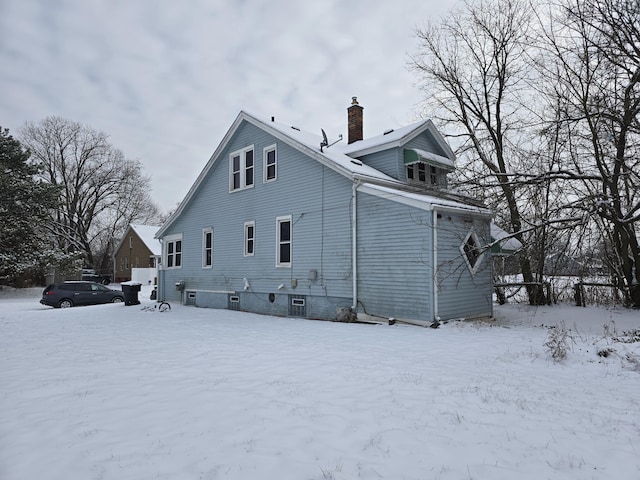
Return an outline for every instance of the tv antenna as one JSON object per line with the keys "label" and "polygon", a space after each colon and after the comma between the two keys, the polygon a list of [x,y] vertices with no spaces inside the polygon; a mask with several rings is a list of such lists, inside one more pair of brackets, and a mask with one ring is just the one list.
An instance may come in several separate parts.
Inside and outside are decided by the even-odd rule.
{"label": "tv antenna", "polygon": [[343,138],[342,134],[339,134],[338,139],[332,143],[330,145],[325,131],[321,127],[321,130],[323,138],[322,142],[320,144],[320,149],[322,153],[325,147],[328,148],[335,144],[343,139]]}

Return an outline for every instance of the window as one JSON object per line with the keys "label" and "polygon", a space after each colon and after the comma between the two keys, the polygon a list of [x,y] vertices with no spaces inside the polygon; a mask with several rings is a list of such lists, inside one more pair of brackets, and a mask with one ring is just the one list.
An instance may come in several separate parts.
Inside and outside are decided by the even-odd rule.
{"label": "window", "polygon": [[481,245],[481,243],[475,231],[471,230],[467,235],[463,243],[460,248],[462,254],[472,274],[476,273],[484,256]]}
{"label": "window", "polygon": [[277,157],[276,144],[271,146],[267,147],[263,150],[263,162],[264,182],[270,182],[275,180],[277,175]]}
{"label": "window", "polygon": [[245,222],[244,227],[244,256],[254,256],[255,238],[255,221]]}
{"label": "window", "polygon": [[242,150],[235,152],[230,155],[230,191],[240,190],[252,187],[254,183],[254,154],[253,145]]}
{"label": "window", "polygon": [[182,260],[182,235],[175,235],[166,238],[166,263],[165,261],[166,268],[181,268]]}
{"label": "window", "polygon": [[437,185],[438,181],[437,176],[437,170],[435,166],[428,165],[422,162],[417,162],[412,164],[407,165],[407,179],[415,183],[421,183],[433,185]]}
{"label": "window", "polygon": [[213,236],[213,232],[212,228],[203,228],[202,245],[202,264],[203,268],[212,268],[212,250]]}
{"label": "window", "polygon": [[277,233],[276,231],[277,239],[277,250],[276,267],[291,267],[291,247],[292,245],[291,216],[287,216],[285,217],[279,217],[276,219],[277,225]]}

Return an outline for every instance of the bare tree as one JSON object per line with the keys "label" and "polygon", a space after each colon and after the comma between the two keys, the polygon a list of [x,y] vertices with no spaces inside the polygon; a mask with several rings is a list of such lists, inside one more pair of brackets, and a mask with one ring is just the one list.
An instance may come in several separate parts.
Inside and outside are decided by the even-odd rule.
{"label": "bare tree", "polygon": [[556,106],[554,118],[547,118],[549,128],[560,132],[565,171],[555,172],[572,178],[573,197],[577,199],[575,206],[594,221],[604,246],[604,259],[611,271],[614,283],[623,294],[626,303],[640,306],[640,294],[638,283],[640,276],[640,250],[638,242],[638,227],[640,218],[640,124],[638,116],[640,109],[640,3],[629,0],[566,0],[553,5],[544,21],[546,41],[538,66],[547,78],[545,94],[549,103]]}
{"label": "bare tree", "polygon": [[[532,144],[532,124],[537,118],[530,107],[534,100],[532,96],[530,58],[535,31],[532,27],[533,14],[525,0],[483,0],[475,3],[467,2],[461,11],[452,13],[437,24],[431,24],[418,32],[419,52],[412,60],[412,66],[422,82],[427,106],[443,125],[446,132],[454,132],[459,142],[457,149],[458,158],[464,163],[457,168],[462,176],[461,180],[497,212],[504,212],[503,219],[515,236],[523,245],[530,247],[544,222],[550,198],[539,198],[539,183],[535,187],[530,180],[522,181],[521,176],[540,177],[541,173]],[[527,287],[530,303],[537,304],[545,301],[543,289],[536,285],[542,278],[544,243],[520,257],[520,268]],[[531,208],[531,195],[537,196],[540,221],[522,211]],[[534,272],[531,257],[535,252],[539,253],[538,271]],[[539,240],[545,242],[544,234]]]}
{"label": "bare tree", "polygon": [[131,221],[146,220],[157,215],[157,208],[148,195],[150,179],[142,174],[140,162],[126,159],[121,151],[111,145],[106,134],[94,130],[79,123],[56,117],[49,117],[36,124],[29,121],[20,131],[23,144],[29,148],[33,157],[45,166],[41,175],[43,180],[59,188],[60,194],[58,207],[52,211],[50,221],[44,226],[57,247],[68,253],[79,251],[84,253],[87,266],[109,270],[113,245],[113,239],[123,232]]}

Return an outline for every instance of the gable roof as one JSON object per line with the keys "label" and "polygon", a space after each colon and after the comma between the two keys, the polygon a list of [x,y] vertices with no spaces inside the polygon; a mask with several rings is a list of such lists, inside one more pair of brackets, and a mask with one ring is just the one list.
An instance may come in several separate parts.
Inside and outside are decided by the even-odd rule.
{"label": "gable roof", "polygon": [[114,251],[114,254],[118,252],[124,243],[130,229],[135,233],[154,256],[161,256],[161,243],[155,237],[156,232],[158,231],[160,227],[150,225],[130,224],[127,230],[120,240]]}
{"label": "gable roof", "polygon": [[[401,128],[392,130],[380,135],[363,140],[357,141],[341,148],[343,153],[352,157],[357,157],[404,145],[424,132],[428,132],[435,141],[438,146],[445,154],[448,163],[452,165],[455,160],[455,155],[444,138],[431,120],[423,120]],[[438,155],[436,155],[441,158],[445,158]]]}
{"label": "gable roof", "polygon": [[522,248],[521,242],[504,230],[502,229],[492,222],[491,225],[492,249],[491,250],[494,255],[509,255],[514,253]]}
{"label": "gable roof", "polygon": [[213,166],[229,143],[243,122],[252,124],[299,151],[349,179],[381,184],[401,188],[404,184],[398,180],[379,171],[361,162],[356,156],[380,151],[402,145],[426,131],[430,133],[445,153],[452,164],[455,159],[454,154],[431,120],[424,120],[379,136],[356,142],[350,145],[337,145],[321,148],[322,138],[286,124],[241,111],[236,118],[183,200],[175,211],[155,234],[156,239],[161,237],[174,221],[188,205]]}

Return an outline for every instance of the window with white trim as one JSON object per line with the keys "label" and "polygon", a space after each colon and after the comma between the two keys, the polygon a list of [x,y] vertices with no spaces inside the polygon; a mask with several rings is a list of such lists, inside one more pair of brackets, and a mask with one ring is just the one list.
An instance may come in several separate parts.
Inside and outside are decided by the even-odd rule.
{"label": "window with white trim", "polygon": [[291,216],[285,216],[281,217],[277,217],[276,222],[277,226],[276,237],[277,252],[276,253],[276,267],[291,267],[292,253],[292,227]]}
{"label": "window with white trim", "polygon": [[253,187],[254,181],[254,147],[252,145],[244,149],[234,152],[230,156],[229,171],[230,191],[235,191]]}
{"label": "window with white trim", "polygon": [[212,268],[213,252],[213,229],[209,227],[207,228],[203,228],[202,241],[202,268]]}
{"label": "window with white trim", "polygon": [[277,176],[277,152],[276,145],[266,147],[263,151],[263,180],[265,183],[270,182],[276,180]]}
{"label": "window with white trim", "polygon": [[481,242],[475,231],[471,230],[467,234],[463,243],[460,247],[460,250],[472,274],[476,273],[483,259],[484,255]]}
{"label": "window with white trim", "polygon": [[175,235],[165,238],[165,268],[181,268],[182,264],[182,236],[180,233],[179,235]]}
{"label": "window with white trim", "polygon": [[437,168],[433,165],[429,165],[423,162],[416,162],[411,164],[407,165],[407,178],[410,183],[418,183],[434,185],[438,184]]}
{"label": "window with white trim", "polygon": [[251,221],[249,222],[245,222],[244,227],[244,256],[254,256],[255,240],[255,221]]}

